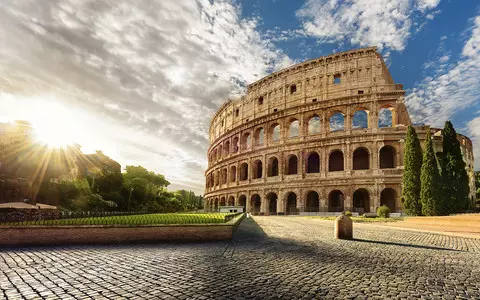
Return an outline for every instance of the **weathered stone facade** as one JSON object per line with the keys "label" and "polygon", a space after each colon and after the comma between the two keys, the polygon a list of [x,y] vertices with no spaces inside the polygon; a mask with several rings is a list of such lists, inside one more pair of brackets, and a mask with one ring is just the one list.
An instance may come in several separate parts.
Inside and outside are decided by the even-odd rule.
{"label": "weathered stone facade", "polygon": [[[395,84],[381,56],[374,46],[330,55],[298,64],[272,74],[248,86],[246,95],[237,100],[230,100],[221,107],[212,120],[209,135],[211,144],[208,151],[209,164],[206,173],[206,210],[213,210],[222,205],[237,205],[246,206],[247,211],[263,214],[295,214],[301,212],[338,212],[344,210],[360,212],[374,212],[378,206],[386,204],[394,211],[401,211],[400,199],[403,167],[404,141],[407,127],[411,123],[404,100],[405,92],[401,84]],[[473,172],[472,142],[466,137],[459,135],[467,163],[468,170]],[[441,149],[441,136],[438,129],[431,129],[427,126],[416,127],[419,138],[423,141],[427,130],[433,130],[435,145]],[[362,125],[355,121],[363,114],[365,121]]]}

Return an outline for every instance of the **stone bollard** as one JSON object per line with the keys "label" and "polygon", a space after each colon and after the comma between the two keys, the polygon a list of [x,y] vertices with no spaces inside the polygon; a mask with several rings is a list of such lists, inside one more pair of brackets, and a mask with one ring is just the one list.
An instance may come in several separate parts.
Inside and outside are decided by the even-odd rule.
{"label": "stone bollard", "polygon": [[353,239],[353,223],[350,217],[346,216],[342,214],[342,215],[338,216],[335,221],[335,228],[334,235],[335,233],[335,238],[340,239]]}

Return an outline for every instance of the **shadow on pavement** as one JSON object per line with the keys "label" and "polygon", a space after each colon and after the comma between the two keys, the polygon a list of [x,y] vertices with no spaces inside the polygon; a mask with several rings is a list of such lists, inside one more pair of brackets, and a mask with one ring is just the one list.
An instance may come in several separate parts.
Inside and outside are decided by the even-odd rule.
{"label": "shadow on pavement", "polygon": [[233,241],[240,241],[263,240],[268,237],[261,227],[251,218],[245,218],[239,225],[236,229],[233,235]]}
{"label": "shadow on pavement", "polygon": [[396,246],[407,247],[423,249],[438,250],[450,251],[459,252],[463,252],[460,250],[452,249],[439,247],[420,245],[411,244],[403,243],[392,242],[378,241],[372,240],[358,239],[354,238],[353,241],[365,243],[379,244],[382,245],[392,245]]}

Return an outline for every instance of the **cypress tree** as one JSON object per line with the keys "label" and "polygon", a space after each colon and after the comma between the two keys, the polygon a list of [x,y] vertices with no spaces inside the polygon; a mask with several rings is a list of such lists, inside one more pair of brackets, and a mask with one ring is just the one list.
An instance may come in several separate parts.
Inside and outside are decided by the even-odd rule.
{"label": "cypress tree", "polygon": [[426,136],[426,144],[423,156],[423,160],[421,170],[421,191],[420,195],[422,210],[422,214],[426,216],[432,216],[441,214],[442,203],[441,194],[441,178],[439,172],[437,160],[435,156],[430,129]]}
{"label": "cypress tree", "polygon": [[443,188],[445,206],[444,207],[444,213],[450,213],[463,212],[468,209],[469,203],[469,187],[468,176],[465,167],[465,163],[461,151],[459,142],[457,138],[456,132],[451,122],[447,121],[442,132],[443,138],[443,148],[442,177],[444,189]]}
{"label": "cypress tree", "polygon": [[420,215],[421,213],[420,193],[421,187],[420,177],[422,161],[422,150],[414,127],[409,126],[407,132],[404,155],[403,193],[403,205],[405,213],[412,215]]}

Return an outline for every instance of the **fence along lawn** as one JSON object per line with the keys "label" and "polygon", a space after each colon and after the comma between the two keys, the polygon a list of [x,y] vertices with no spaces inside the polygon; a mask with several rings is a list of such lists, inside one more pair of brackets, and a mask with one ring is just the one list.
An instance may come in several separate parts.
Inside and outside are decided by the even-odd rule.
{"label": "fence along lawn", "polygon": [[92,217],[72,218],[68,219],[40,220],[31,221],[13,222],[1,223],[0,225],[7,226],[26,226],[30,225],[37,226],[67,226],[90,225],[125,225],[129,226],[146,225],[159,225],[163,224],[167,225],[174,224],[210,224],[225,223],[232,219],[237,214],[227,213],[216,213],[194,214],[170,213],[172,214],[144,214],[134,215],[112,216]]}

